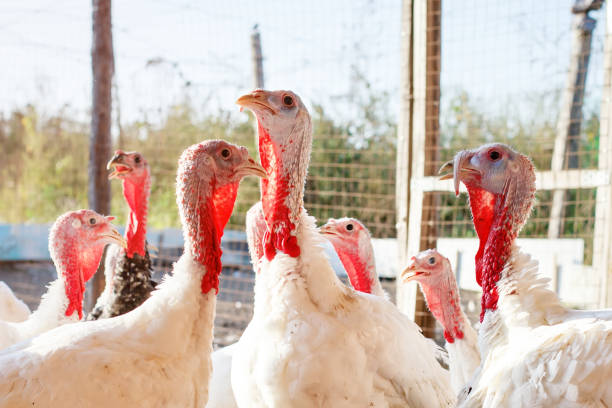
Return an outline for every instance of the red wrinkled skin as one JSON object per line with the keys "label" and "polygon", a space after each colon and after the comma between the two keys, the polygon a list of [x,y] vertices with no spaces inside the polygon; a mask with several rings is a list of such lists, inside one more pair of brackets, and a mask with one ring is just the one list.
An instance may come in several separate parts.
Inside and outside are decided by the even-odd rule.
{"label": "red wrinkled skin", "polygon": [[368,272],[357,250],[349,251],[335,249],[344,266],[350,281],[355,290],[362,292],[372,294],[372,282]]}
{"label": "red wrinkled skin", "polygon": [[439,286],[420,285],[427,300],[427,304],[431,312],[444,328],[444,336],[448,343],[453,343],[456,338],[461,339],[465,336],[461,328],[463,314],[462,313],[458,294],[456,290],[449,286]]}
{"label": "red wrinkled skin", "polygon": [[486,310],[496,310],[499,297],[496,285],[501,276],[502,271],[511,253],[512,245],[518,234],[518,230],[514,227],[512,217],[505,203],[504,197],[500,195],[496,196],[481,189],[468,187],[471,208],[475,226],[480,242],[479,249],[475,259],[477,280],[483,291],[481,302],[481,308],[480,321],[482,322]]}
{"label": "red wrinkled skin", "polygon": [[259,149],[261,164],[268,172],[268,178],[261,181],[263,209],[268,227],[264,237],[264,252],[268,260],[272,260],[278,249],[292,257],[298,257],[301,252],[295,234],[296,225],[290,219],[290,211],[286,204],[286,200],[292,187],[289,183],[289,175],[283,173],[283,167],[277,147],[272,141],[270,135],[258,121],[259,137]]}
{"label": "red wrinkled skin", "polygon": [[77,254],[73,254],[64,258],[60,267],[61,272],[64,277],[65,291],[68,301],[68,305],[66,309],[65,316],[71,316],[76,310],[81,320],[83,312],[82,308],[86,282],[94,275],[97,270],[104,247],[97,246],[86,251],[80,254],[80,258]]}
{"label": "red wrinkled skin", "polygon": [[144,184],[131,182],[127,180],[123,180],[123,195],[130,208],[129,218],[126,233],[127,247],[125,251],[128,257],[133,258],[135,252],[142,257],[145,257],[146,230],[149,184],[148,177]]}

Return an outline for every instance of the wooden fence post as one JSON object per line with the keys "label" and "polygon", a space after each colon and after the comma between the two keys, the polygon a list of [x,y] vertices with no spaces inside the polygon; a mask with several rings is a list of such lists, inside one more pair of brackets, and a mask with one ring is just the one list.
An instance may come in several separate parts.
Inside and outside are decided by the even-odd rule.
{"label": "wooden fence post", "polygon": [[596,206],[593,255],[593,267],[601,276],[601,284],[600,307],[607,308],[612,307],[612,8],[609,3],[606,8],[606,27],[604,53],[604,80],[602,92],[602,101],[600,115],[600,125],[599,148],[598,167],[608,175],[607,183],[596,188]]}
{"label": "wooden fence post", "polygon": [[[563,92],[561,107],[556,129],[556,134],[551,167],[551,171],[562,171],[567,156],[567,169],[574,169],[579,168],[579,141],[582,118],[582,112],[587,74],[591,51],[592,34],[597,21],[588,15],[589,11],[601,8],[602,2],[598,0],[591,0],[583,1],[579,0],[572,10],[574,17],[572,28],[572,50],[566,85]],[[555,190],[553,194],[548,232],[548,239],[555,239],[560,236],[561,230],[564,197],[568,191],[564,190]]]}
{"label": "wooden fence post", "polygon": [[[411,257],[426,247],[435,246],[435,241],[420,238],[423,236],[431,238],[436,236],[435,221],[435,199],[431,195],[426,197],[421,184],[412,182],[424,178],[427,164],[429,173],[437,160],[439,127],[439,98],[441,10],[441,0],[404,1],[402,17],[402,74],[401,78],[402,100],[398,129],[398,139],[396,195],[399,270],[403,269]],[[418,323],[423,328],[426,335],[432,336],[435,321],[428,312],[423,298],[415,283],[403,284],[398,276],[397,304],[399,308]],[[423,218],[427,221],[422,231]]]}
{"label": "wooden fence post", "polygon": [[[111,20],[111,0],[92,0],[93,12],[93,33],[91,54],[93,79],[92,94],[93,99],[92,110],[90,143],[89,182],[89,192],[88,199],[90,208],[104,215],[108,215],[110,211],[110,186],[106,164],[111,156],[111,96],[113,69],[114,69]],[[91,280],[89,303],[90,308],[104,288],[105,283],[103,274],[98,271]]]}

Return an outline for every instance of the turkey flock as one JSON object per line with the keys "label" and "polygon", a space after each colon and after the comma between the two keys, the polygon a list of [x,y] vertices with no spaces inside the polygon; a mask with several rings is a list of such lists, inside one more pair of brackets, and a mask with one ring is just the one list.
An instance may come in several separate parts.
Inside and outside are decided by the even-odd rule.
{"label": "turkey flock", "polygon": [[[538,272],[538,264],[514,243],[529,215],[535,199],[535,169],[528,157],[499,142],[460,152],[441,168],[441,179],[452,179],[458,195],[460,182],[466,186],[475,229],[480,243],[476,257],[476,279],[483,290],[478,333],[462,312],[456,280],[448,260],[434,248],[415,255],[402,273],[402,280],[419,282],[431,312],[444,329],[445,350],[421,334],[421,329],[391,302],[379,283],[369,231],[357,218],[331,219],[320,228],[304,207],[304,192],[312,145],[311,117],[298,95],[290,91],[257,90],[238,98],[237,105],[253,112],[257,119],[260,165],[250,157],[246,149],[222,140],[208,140],[186,148],[178,161],[176,194],[184,240],[184,253],[161,282],[154,283],[146,239],[146,222],[150,184],[149,167],[141,153],[117,151],[109,162],[110,178],[120,179],[130,212],[124,238],[111,223],[112,218],[85,209],[62,214],[50,229],[49,248],[59,278],[51,284],[33,313],[0,281],[0,407],[206,407],[210,408],[251,407],[612,407],[612,310],[580,311],[566,309]],[[247,176],[261,177],[261,200],[247,212],[246,233],[255,276],[254,316],[240,339],[234,345],[212,352],[213,326],[221,269],[221,236],[232,213],[241,179]],[[82,316],[85,285],[95,272],[109,243],[104,263],[106,286],[90,315]],[[353,287],[341,283],[323,250],[325,239],[333,244]]]}

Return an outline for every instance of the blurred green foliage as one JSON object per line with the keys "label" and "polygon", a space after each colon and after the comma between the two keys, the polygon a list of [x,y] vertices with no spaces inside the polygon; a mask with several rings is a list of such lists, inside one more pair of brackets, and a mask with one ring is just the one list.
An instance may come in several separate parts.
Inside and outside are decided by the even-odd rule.
{"label": "blurred green foliage", "polygon": [[[396,119],[389,108],[389,94],[375,92],[363,78],[354,78],[361,84],[356,93],[342,102],[351,113],[349,119],[340,119],[316,103],[312,108],[314,143],[305,201],[309,212],[322,222],[331,217],[354,216],[363,220],[377,238],[395,236]],[[50,115],[42,113],[30,105],[0,116],[0,222],[50,222],[63,212],[87,206],[87,179],[89,122],[72,119],[76,116],[65,107]],[[222,138],[247,147],[252,155],[256,156],[253,115],[222,111],[202,113],[186,102],[169,109],[161,121],[152,124],[147,118],[123,124],[114,143],[115,148],[140,151],[147,159],[152,169],[152,188],[148,223],[155,228],[179,227],[179,222],[174,190],[177,159],[186,147],[206,139]],[[440,145],[436,166],[451,158],[457,150],[474,147],[487,142],[502,141],[529,155],[539,169],[549,169],[554,141],[556,117],[549,112],[557,112],[556,98],[536,98],[517,111],[510,110],[493,115],[484,113],[463,91],[445,99],[446,103],[441,106]],[[456,198],[451,194],[437,193],[437,236],[456,237],[475,236],[465,197]],[[594,190],[572,190],[567,193],[563,236],[585,237],[589,249],[593,231]],[[580,155],[581,167],[596,168],[599,134],[598,114],[588,113],[582,127]],[[229,228],[243,229],[245,211],[259,199],[258,180],[248,177],[242,184]],[[539,192],[536,206],[523,236],[546,237],[551,192]],[[120,191],[120,183],[113,181],[112,213],[117,216],[119,223],[125,222],[127,209]]]}

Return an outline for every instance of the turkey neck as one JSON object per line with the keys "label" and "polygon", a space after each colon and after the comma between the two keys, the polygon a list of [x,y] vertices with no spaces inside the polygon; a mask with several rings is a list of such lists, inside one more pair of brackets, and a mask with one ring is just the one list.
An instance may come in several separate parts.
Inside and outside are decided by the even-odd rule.
{"label": "turkey neck", "polygon": [[351,244],[347,245],[337,244],[333,241],[332,242],[349,278],[349,280],[354,289],[361,292],[368,293],[379,296],[384,296],[384,292],[380,284],[376,270],[373,250],[371,243],[361,240],[355,245]]}
{"label": "turkey neck", "polygon": [[454,343],[456,339],[463,339],[464,335],[464,325],[469,323],[465,321],[465,316],[461,310],[460,299],[454,274],[450,274],[445,280],[434,286],[424,285],[420,285],[423,290],[428,307],[436,319],[444,327],[444,337],[448,343]]}
{"label": "turkey neck", "polygon": [[[268,227],[264,237],[264,254],[268,260],[272,260],[278,250],[292,257],[300,257],[301,251],[297,237],[303,205],[303,199],[304,189],[310,157],[312,139],[310,118],[303,118],[295,122],[297,126],[290,130],[290,134],[284,137],[274,138],[283,140],[283,143],[275,143],[270,134],[271,130],[266,128],[258,120],[258,144],[261,163],[268,173],[268,178],[261,181],[262,201],[264,215]],[[309,115],[305,111],[297,115]]]}
{"label": "turkey neck", "polygon": [[487,310],[496,310],[499,297],[496,283],[501,279],[501,274],[512,253],[514,242],[526,220],[532,206],[535,195],[535,176],[530,180],[519,180],[515,178],[508,180],[502,194],[494,194],[475,188],[468,188],[473,218],[480,242],[479,250],[475,258],[477,279],[482,288],[481,309],[480,321],[482,321]]}
{"label": "turkey neck", "polygon": [[372,293],[372,289],[373,283],[371,278],[374,267],[372,263],[360,257],[357,251],[338,251],[338,255],[341,260],[346,271],[352,286],[357,290],[366,293]]}
{"label": "turkey neck", "polygon": [[144,180],[132,181],[124,178],[122,185],[124,197],[130,209],[126,232],[127,248],[125,251],[128,257],[132,258],[135,252],[142,257],[145,257],[146,235],[146,227],[148,207],[148,203],[150,192],[150,175],[147,170]]}
{"label": "turkey neck", "polygon": [[[221,240],[225,223],[229,217],[225,214],[232,211],[239,183],[233,183],[235,188],[225,188],[225,186],[217,186],[215,178],[208,175],[200,179],[191,166],[184,166],[188,169],[180,171],[177,180],[177,201],[180,211],[186,252],[198,263],[204,267],[206,271],[201,281],[201,290],[204,295],[214,289],[218,294],[219,280],[219,275],[222,269],[221,258],[222,253],[221,246]],[[230,196],[222,199],[215,193],[219,191],[229,192]]]}
{"label": "turkey neck", "polygon": [[64,242],[65,247],[56,253],[52,253],[52,258],[58,272],[59,279],[63,281],[64,292],[67,300],[64,313],[68,318],[76,311],[79,319],[82,318],[82,310],[84,294],[86,288],[85,284],[93,275],[96,271],[104,249],[104,246],[97,245],[86,249],[83,252],[74,245],[66,245]]}

